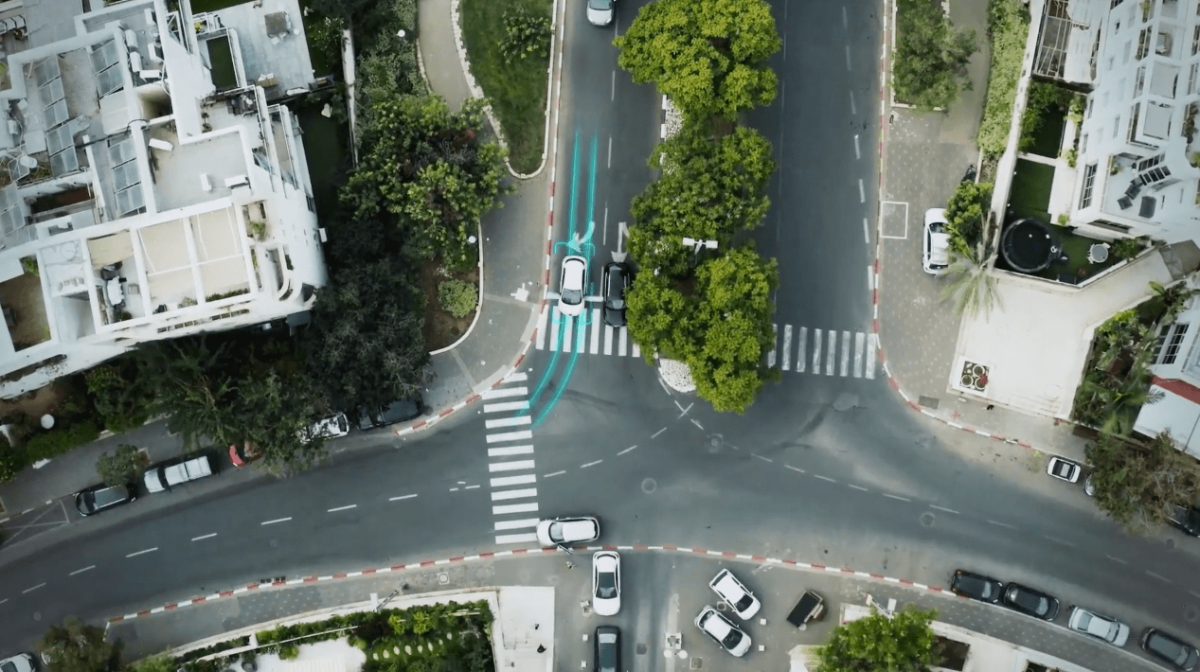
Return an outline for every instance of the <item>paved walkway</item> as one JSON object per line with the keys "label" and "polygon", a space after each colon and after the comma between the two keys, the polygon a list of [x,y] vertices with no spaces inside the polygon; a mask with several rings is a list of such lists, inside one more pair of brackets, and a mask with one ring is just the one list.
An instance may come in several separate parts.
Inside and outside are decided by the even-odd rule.
{"label": "paved walkway", "polygon": [[[950,0],[950,16],[956,27],[975,30],[982,48],[967,65],[972,86],[947,113],[924,113],[894,107],[886,112],[883,186],[880,194],[882,235],[879,289],[879,332],[889,372],[915,409],[944,421],[1033,448],[1083,460],[1085,440],[1073,435],[1074,426],[1046,417],[1032,416],[998,407],[991,408],[950,388],[949,383],[961,322],[949,303],[939,301],[943,283],[921,270],[923,212],[930,208],[944,207],[969,166],[977,165],[979,153],[974,141],[980,123],[987,85],[989,45],[986,39],[987,0]],[[987,452],[987,441],[952,442],[963,450]]]}

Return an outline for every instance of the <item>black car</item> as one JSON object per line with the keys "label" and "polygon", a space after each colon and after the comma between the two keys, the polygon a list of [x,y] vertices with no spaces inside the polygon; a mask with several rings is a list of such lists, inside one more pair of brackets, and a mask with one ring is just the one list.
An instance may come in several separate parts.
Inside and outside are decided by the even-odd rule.
{"label": "black car", "polygon": [[626,306],[625,297],[631,283],[631,274],[629,266],[623,263],[611,262],[604,266],[602,283],[603,291],[603,319],[606,325],[617,327],[622,327],[626,325]]}
{"label": "black car", "polygon": [[1045,593],[1014,583],[1008,583],[1003,593],[1003,603],[1013,609],[1034,617],[1049,621],[1053,621],[1057,615],[1060,607],[1059,600]]}
{"label": "black car", "polygon": [[609,625],[597,626],[594,635],[595,656],[594,669],[598,672],[618,672],[621,666],[620,643],[620,631],[618,627]]}
{"label": "black car", "polygon": [[1153,628],[1148,628],[1143,633],[1140,644],[1144,651],[1171,664],[1178,669],[1188,672],[1196,669],[1200,654],[1197,649],[1168,634]]}
{"label": "black car", "polygon": [[951,591],[958,595],[987,603],[995,604],[1000,602],[1004,586],[1003,582],[988,577],[963,570],[957,570],[954,574],[950,587]]}
{"label": "black car", "polygon": [[1187,507],[1176,507],[1172,513],[1167,516],[1167,520],[1170,524],[1186,534],[1193,536],[1200,537],[1200,511],[1194,507],[1189,506]]}
{"label": "black car", "polygon": [[395,401],[373,410],[365,406],[359,407],[357,411],[357,427],[362,430],[384,427],[418,417],[423,413],[423,404],[419,398],[410,398]]}
{"label": "black car", "polygon": [[136,486],[132,484],[117,486],[110,486],[103,484],[97,484],[75,494],[75,502],[77,509],[82,516],[88,516],[121,505],[137,500]]}

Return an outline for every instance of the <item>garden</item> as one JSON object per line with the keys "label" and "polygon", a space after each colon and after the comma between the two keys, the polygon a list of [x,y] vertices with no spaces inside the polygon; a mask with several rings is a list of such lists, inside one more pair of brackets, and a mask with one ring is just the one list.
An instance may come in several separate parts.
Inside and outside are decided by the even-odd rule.
{"label": "garden", "polygon": [[893,92],[897,102],[924,110],[945,109],[956,100],[959,92],[971,84],[966,77],[966,66],[970,58],[978,49],[975,32],[955,29],[944,11],[940,0],[896,0],[896,34],[892,78]]}

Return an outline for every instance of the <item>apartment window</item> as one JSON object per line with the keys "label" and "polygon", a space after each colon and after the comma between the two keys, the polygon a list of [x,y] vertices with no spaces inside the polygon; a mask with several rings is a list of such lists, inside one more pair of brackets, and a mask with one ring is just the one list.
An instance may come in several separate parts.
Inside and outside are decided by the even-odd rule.
{"label": "apartment window", "polygon": [[1132,53],[1132,40],[1125,42],[1124,46],[1123,55],[1123,64],[1128,64],[1130,60]]}
{"label": "apartment window", "polygon": [[1085,209],[1091,205],[1093,193],[1094,182],[1098,164],[1092,163],[1085,167],[1083,186],[1079,209]]}
{"label": "apartment window", "polygon": [[1098,219],[1090,221],[1090,225],[1120,233],[1124,233],[1128,234],[1132,229],[1132,227],[1124,224],[1120,224],[1106,220]]}
{"label": "apartment window", "polygon": [[1194,63],[1190,66],[1187,91],[1188,95],[1196,93],[1196,89],[1198,77],[1200,74],[1200,63]]}
{"label": "apartment window", "polygon": [[1094,101],[1094,97],[1089,97],[1086,108],[1086,113],[1085,115],[1087,119],[1090,119],[1092,115],[1093,105]]}
{"label": "apartment window", "polygon": [[1168,365],[1176,362],[1177,357],[1189,328],[1189,324],[1183,323],[1163,326],[1160,331],[1157,344],[1156,363]]}
{"label": "apartment window", "polygon": [[1140,66],[1137,71],[1135,78],[1135,90],[1133,96],[1135,98],[1141,95],[1144,89],[1146,68],[1144,66]]}
{"label": "apartment window", "polygon": [[1142,172],[1160,164],[1163,160],[1165,156],[1165,153],[1149,157],[1149,158],[1138,161],[1135,165],[1135,170],[1138,172]]}
{"label": "apartment window", "polygon": [[1128,126],[1127,137],[1127,141],[1131,142],[1134,140],[1140,113],[1140,103],[1136,103],[1131,109],[1131,115]]}
{"label": "apartment window", "polygon": [[1119,132],[1121,124],[1121,117],[1118,115],[1114,120],[1112,138],[1115,139],[1119,137]]}
{"label": "apartment window", "polygon": [[1085,155],[1086,153],[1088,138],[1088,134],[1083,134],[1081,137],[1079,151],[1077,152],[1081,155]]}
{"label": "apartment window", "polygon": [[1200,23],[1194,27],[1192,44],[1191,49],[1191,55],[1196,55],[1200,50]]}
{"label": "apartment window", "polygon": [[1110,9],[1114,9],[1120,5],[1123,0],[1111,0]]}
{"label": "apartment window", "polygon": [[[1139,32],[1137,52],[1137,59],[1141,60],[1145,58],[1149,51],[1150,43],[1150,35],[1151,29],[1148,27],[1143,29]],[[1193,43],[1193,49],[1195,49],[1195,43]]]}

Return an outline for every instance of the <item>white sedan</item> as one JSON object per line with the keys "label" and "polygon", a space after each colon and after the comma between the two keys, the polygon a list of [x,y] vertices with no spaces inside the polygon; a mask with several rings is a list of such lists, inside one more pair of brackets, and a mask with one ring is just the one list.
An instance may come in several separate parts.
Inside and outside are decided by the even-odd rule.
{"label": "white sedan", "polygon": [[580,315],[584,308],[584,299],[587,282],[587,260],[581,256],[568,256],[563,259],[560,280],[560,295],[558,303],[558,309],[561,314],[571,317]]}
{"label": "white sedan", "polygon": [[742,620],[751,619],[760,609],[762,603],[727,569],[722,569],[710,582],[709,586],[723,601],[729,605]]}
{"label": "white sedan", "polygon": [[924,221],[924,227],[922,239],[922,264],[925,272],[936,275],[942,273],[949,265],[950,236],[947,227],[946,210],[942,208],[934,208],[926,211]]}
{"label": "white sedan", "polygon": [[1057,457],[1052,457],[1049,462],[1047,473],[1053,477],[1071,483],[1076,483],[1080,476],[1082,470],[1080,465],[1072,461]]}
{"label": "white sedan", "polygon": [[579,517],[549,519],[540,521],[536,527],[536,535],[540,544],[544,546],[560,546],[574,543],[594,541],[599,538],[600,532],[598,518],[585,516]]}
{"label": "white sedan", "polygon": [[695,620],[695,624],[698,628],[717,642],[722,648],[735,657],[742,657],[751,648],[751,639],[731,621],[711,606],[705,606]]}
{"label": "white sedan", "polygon": [[611,551],[601,551],[593,555],[593,570],[592,574],[593,590],[593,607],[596,614],[603,616],[614,616],[620,611],[621,578],[620,573],[620,557],[618,553]]}
{"label": "white sedan", "polygon": [[0,661],[0,671],[7,672],[33,672],[37,669],[34,657],[30,654],[26,653],[22,653],[15,656]]}

